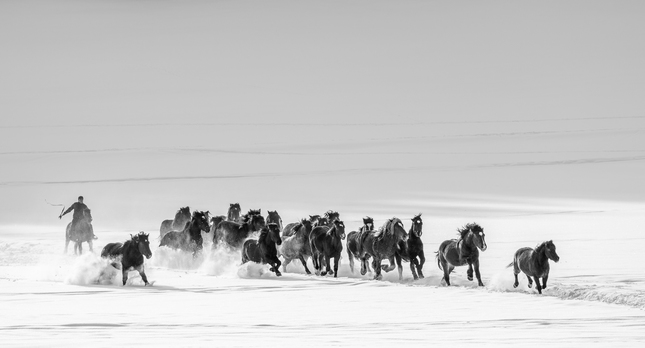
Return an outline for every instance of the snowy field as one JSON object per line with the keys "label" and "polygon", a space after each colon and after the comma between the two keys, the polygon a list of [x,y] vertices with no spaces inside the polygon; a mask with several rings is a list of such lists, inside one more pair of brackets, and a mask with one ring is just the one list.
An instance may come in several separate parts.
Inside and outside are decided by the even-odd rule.
{"label": "snowy field", "polygon": [[[429,1],[82,1],[8,0],[0,2],[0,301],[0,347],[214,346],[219,347],[397,346],[640,347],[645,341],[645,277],[642,267],[645,218],[645,130],[644,5],[642,1],[441,2]],[[248,209],[278,210],[285,224],[336,209],[350,232],[369,214],[378,226],[395,215],[409,228],[412,216],[423,213],[426,279],[414,281],[406,262],[402,282],[393,271],[381,281],[351,273],[344,251],[338,278],[308,276],[296,261],[278,278],[263,265],[240,263],[240,253],[207,248],[196,258],[158,245],[159,225],[184,206],[222,216],[235,201]],[[474,221],[484,227],[488,249],[480,255],[484,288],[467,280],[465,267],[456,268],[450,287],[442,285],[434,254],[442,240],[457,238],[457,228]],[[104,244],[124,241],[141,230],[150,233],[153,256],[144,263],[153,287],[146,287],[134,271],[125,287],[99,255]],[[553,239],[561,262],[552,264],[548,287],[541,296],[520,276],[520,286],[514,290],[512,269],[506,268],[518,248],[534,246]],[[81,194],[92,211],[97,239],[93,252],[64,253],[64,229],[71,217],[57,218],[63,205],[68,206]]]}

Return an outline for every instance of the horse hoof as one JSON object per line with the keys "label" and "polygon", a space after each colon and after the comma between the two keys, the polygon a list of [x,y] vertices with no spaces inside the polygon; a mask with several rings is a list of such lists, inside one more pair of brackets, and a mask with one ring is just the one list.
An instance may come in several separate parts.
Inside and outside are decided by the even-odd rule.
{"label": "horse hoof", "polygon": [[321,272],[321,276],[326,276],[327,274],[326,270],[325,272]]}
{"label": "horse hoof", "polygon": [[473,281],[473,277],[472,276],[468,276],[467,278],[469,281]]}
{"label": "horse hoof", "polygon": [[515,288],[517,288],[519,284],[520,283],[514,283],[513,286]]}
{"label": "horse hoof", "polygon": [[278,270],[276,273],[276,277],[277,275],[278,277],[282,275]]}
{"label": "horse hoof", "polygon": [[413,276],[414,280],[418,280],[420,278],[417,276]]}
{"label": "horse hoof", "polygon": [[481,282],[479,282],[478,285],[482,287],[486,286]]}
{"label": "horse hoof", "polygon": [[379,274],[375,276],[374,279],[377,280],[382,280],[382,278],[383,278],[381,274]]}

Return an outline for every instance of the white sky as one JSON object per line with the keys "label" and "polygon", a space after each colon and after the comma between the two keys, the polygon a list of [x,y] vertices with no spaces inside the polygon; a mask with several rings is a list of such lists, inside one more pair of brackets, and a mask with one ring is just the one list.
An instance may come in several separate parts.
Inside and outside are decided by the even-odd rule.
{"label": "white sky", "polygon": [[[59,213],[42,201],[70,204],[80,194],[111,223],[116,217],[154,219],[169,218],[179,206],[190,205],[223,213],[230,202],[240,201],[244,208],[289,209],[314,213],[345,207],[363,215],[358,206],[380,201],[433,198],[437,193],[643,201],[645,102],[645,4],[641,1],[502,1],[464,2],[406,1],[59,1],[1,1],[0,6],[0,164],[0,222],[48,222]],[[241,154],[220,153],[233,150],[247,151]],[[189,177],[204,177],[199,180],[177,180]],[[219,180],[231,175],[243,178]]]}

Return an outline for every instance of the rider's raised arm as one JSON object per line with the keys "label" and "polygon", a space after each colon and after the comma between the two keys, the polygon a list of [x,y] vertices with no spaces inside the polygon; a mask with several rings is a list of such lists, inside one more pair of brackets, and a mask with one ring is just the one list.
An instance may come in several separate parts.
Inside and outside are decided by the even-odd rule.
{"label": "rider's raised arm", "polygon": [[75,203],[71,205],[66,211],[61,214],[61,216],[63,216],[70,212],[71,211],[75,209],[76,205],[76,203]]}

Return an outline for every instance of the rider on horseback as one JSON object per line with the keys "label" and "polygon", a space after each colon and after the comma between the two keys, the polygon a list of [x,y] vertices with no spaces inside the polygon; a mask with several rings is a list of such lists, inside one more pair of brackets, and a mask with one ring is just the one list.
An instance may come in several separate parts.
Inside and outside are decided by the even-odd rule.
{"label": "rider on horseback", "polygon": [[[68,213],[73,210],[74,211],[72,220],[71,231],[75,231],[79,221],[84,218],[84,210],[89,209],[83,202],[83,196],[79,196],[78,201],[72,204],[66,211],[59,215],[59,219]],[[94,233],[93,228],[91,228],[92,238],[97,239],[98,237]]]}

